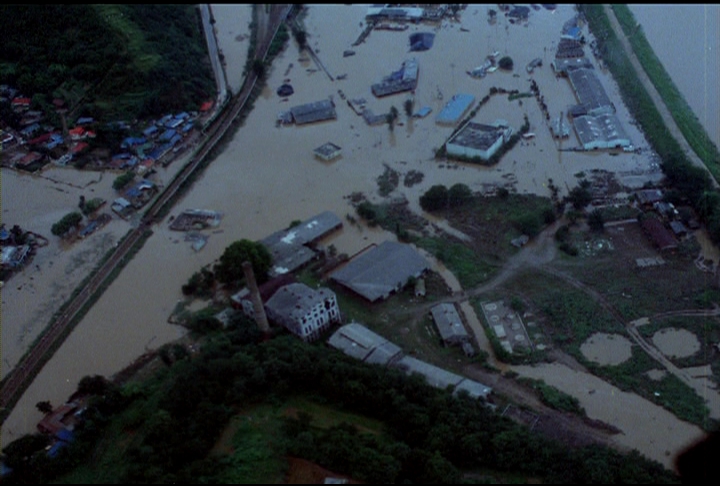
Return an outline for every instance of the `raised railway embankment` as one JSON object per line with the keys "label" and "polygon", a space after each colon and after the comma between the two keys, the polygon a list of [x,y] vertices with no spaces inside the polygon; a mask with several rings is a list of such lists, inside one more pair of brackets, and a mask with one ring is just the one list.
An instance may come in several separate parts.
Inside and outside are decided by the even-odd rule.
{"label": "raised railway embankment", "polygon": [[[248,74],[239,93],[225,105],[212,122],[204,131],[206,138],[198,147],[190,160],[150,205],[138,226],[129,231],[126,235],[91,274],[73,293],[42,334],[0,384],[0,424],[4,421],[29,385],[92,305],[102,294],[132,255],[141,248],[145,240],[152,235],[152,225],[159,224],[183,190],[207,164],[210,154],[228,132],[233,123],[246,106],[261,79],[252,69]],[[269,9],[259,9],[261,15],[265,16],[262,23],[264,28],[257,31],[255,59],[265,61],[270,46],[281,25],[290,12],[292,5],[271,5]]]}

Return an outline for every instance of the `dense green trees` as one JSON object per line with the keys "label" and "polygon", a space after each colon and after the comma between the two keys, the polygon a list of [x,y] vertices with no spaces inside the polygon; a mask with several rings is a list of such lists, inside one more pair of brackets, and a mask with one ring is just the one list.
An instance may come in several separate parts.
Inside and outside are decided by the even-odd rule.
{"label": "dense green trees", "polygon": [[53,97],[61,97],[71,105],[78,101],[82,103],[77,113],[108,120],[155,116],[171,112],[193,109],[214,94],[215,88],[197,11],[195,5],[43,5],[0,5],[0,29],[3,33],[3,42],[0,48],[0,84],[10,84],[35,99],[37,95],[49,104]]}
{"label": "dense green trees", "polygon": [[249,261],[252,265],[257,282],[262,282],[266,280],[272,264],[272,257],[270,253],[262,243],[250,241],[251,240],[243,239],[230,244],[224,251],[214,269],[217,279],[221,282],[227,284],[233,284],[244,278],[244,273],[242,267],[243,261]]}
{"label": "dense green trees", "polygon": [[[240,458],[207,458],[234,414],[245,414],[253,404],[280,404],[293,397],[305,396],[336,409],[381,421],[382,433],[361,432],[354,424],[342,423],[317,428],[307,413],[288,419],[272,439],[277,455],[291,454],[314,461],[326,468],[371,483],[458,483],[463,469],[502,471],[537,477],[548,483],[579,483],[592,478],[607,483],[619,482],[668,483],[675,478],[661,466],[636,454],[626,456],[599,446],[569,448],[530,431],[489,409],[482,401],[429,386],[422,377],[360,362],[322,345],[309,345],[287,334],[263,342],[255,324],[242,317],[230,328],[205,341],[197,354],[181,359],[168,359],[161,373],[147,384],[129,387],[120,394],[111,388],[104,389],[85,414],[93,420],[77,428],[76,455],[52,460],[58,466],[48,469],[44,451],[45,439],[33,436],[5,447],[6,460],[26,476],[8,477],[46,483],[67,468],[91,459],[96,463],[107,459],[95,453],[100,435],[87,433],[90,426],[96,431],[112,413],[125,409],[111,428],[114,434],[123,431],[114,446],[105,437],[103,450],[119,447],[123,452],[110,454],[122,463],[102,463],[103,469],[114,468],[113,480],[124,483],[139,482],[183,482],[202,477],[206,483],[217,482]],[[90,474],[91,464],[84,464],[85,474]],[[89,382],[103,384],[95,376]]]}
{"label": "dense green trees", "polygon": [[419,201],[422,209],[429,212],[447,208],[448,192],[447,187],[443,185],[433,185],[421,196]]}
{"label": "dense green trees", "polygon": [[51,234],[58,236],[62,236],[66,234],[70,229],[77,227],[82,220],[83,216],[80,212],[75,211],[67,214],[57,222],[51,226]]}
{"label": "dense green trees", "polygon": [[120,191],[129,185],[133,181],[135,177],[135,173],[131,170],[124,173],[116,178],[113,182],[113,189]]}
{"label": "dense green trees", "polygon": [[584,179],[580,181],[579,185],[570,190],[567,199],[573,206],[574,210],[581,210],[587,206],[592,200],[592,195],[590,191],[591,184],[590,181]]}
{"label": "dense green trees", "polygon": [[472,199],[472,192],[468,186],[462,183],[456,183],[448,189],[445,185],[433,185],[421,196],[419,201],[422,208],[427,212],[436,211],[442,209],[458,207],[466,203]]}

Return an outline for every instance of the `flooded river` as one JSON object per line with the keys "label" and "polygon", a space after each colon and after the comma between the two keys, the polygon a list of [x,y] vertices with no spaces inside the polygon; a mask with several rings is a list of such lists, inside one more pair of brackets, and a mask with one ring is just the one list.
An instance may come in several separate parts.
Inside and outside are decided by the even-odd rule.
{"label": "flooded river", "polygon": [[[405,32],[373,31],[362,45],[351,47],[364,28],[365,5],[311,6],[304,21],[309,41],[333,80],[291,41],[269,71],[268,85],[242,127],[170,214],[190,208],[212,209],[224,213],[222,222],[199,253],[193,250],[182,234],[168,230],[167,220],[154,227],[152,236],[43,369],[3,426],[2,443],[33,431],[41,416],[34,405],[44,399],[60,405],[86,374],[112,375],[145,351],[184,335],[182,329],[166,321],[181,296],[180,287],[196,270],[218,258],[226,246],[239,238],[260,239],[290,224],[329,209],[342,218],[354,211],[346,196],[358,191],[379,202],[376,179],[387,165],[401,173],[401,183],[391,197],[405,196],[414,210],[420,212],[418,197],[432,185],[462,183],[481,191],[489,184],[504,185],[513,180],[517,192],[549,195],[548,178],[565,192],[577,184],[578,176],[595,168],[632,174],[637,185],[658,176],[647,157],[631,154],[610,155],[559,152],[534,97],[510,102],[503,96],[494,96],[475,116],[481,124],[504,118],[517,131],[527,115],[536,138],[517,146],[491,168],[434,161],[433,155],[453,129],[435,124],[434,117],[455,93],[470,93],[479,101],[492,86],[529,92],[529,78],[524,66],[538,56],[544,63],[533,74],[553,118],[577,102],[568,82],[554,77],[550,66],[563,24],[575,14],[571,5],[558,5],[557,11],[531,11],[528,24],[512,25],[501,14],[494,26],[487,23],[488,6],[469,5],[458,22],[445,21],[439,26],[413,25]],[[11,283],[22,290],[3,291],[3,354],[16,363],[29,341],[6,337],[6,319],[11,318],[17,336],[21,327],[47,322],[54,309],[43,305],[51,301],[58,305],[82,278],[65,278],[63,271],[82,252],[95,252],[94,261],[129,229],[129,223],[115,221],[107,229],[63,253],[55,242],[37,260],[40,270],[29,268]],[[3,171],[3,221],[16,220],[45,234],[51,224],[77,204],[78,191],[64,195],[52,189],[34,191],[37,183]],[[235,91],[240,83],[250,17],[248,5],[213,5],[219,45],[225,57],[229,88]],[[424,119],[408,120],[403,110],[404,94],[375,99],[369,86],[396,69],[411,55],[418,58],[420,72],[414,107],[430,106],[434,112]],[[276,127],[277,113],[296,105],[330,98],[336,103],[337,120],[303,126]],[[370,244],[394,238],[389,232],[347,224],[331,241],[339,251],[353,254]],[[401,114],[393,131],[386,125],[370,127],[343,102],[339,90],[348,98],[364,98],[377,115],[395,106]],[[514,59],[514,72],[495,72],[480,80],[466,75],[495,50]],[[643,137],[631,123],[611,78],[600,71],[600,79],[616,105],[626,131],[636,146],[647,146]],[[436,34],[434,45],[429,51],[408,53],[410,32],[430,31]],[[342,156],[331,163],[316,160],[312,150],[329,141],[342,147]],[[402,186],[402,175],[411,170],[424,172],[423,182],[410,188]],[[287,81],[296,92],[285,102],[274,91]],[[658,461],[665,457],[638,439],[637,448]],[[6,184],[17,184],[14,205],[6,204]],[[628,425],[624,433],[629,442],[645,433]],[[97,185],[110,197],[111,178]],[[32,185],[34,199],[45,199],[36,209],[28,199]],[[33,275],[36,294],[29,293],[27,281]],[[578,145],[573,136],[562,144],[565,148]],[[159,175],[167,180],[180,164]],[[355,56],[342,57],[346,49],[355,49]],[[612,417],[598,413],[600,419],[613,423]],[[680,421],[664,418],[673,428]]]}
{"label": "flooded river", "polygon": [[[720,4],[629,4],[631,10],[656,54],[680,91],[705,128],[714,144],[720,147]],[[672,19],[673,29],[679,35],[668,35],[668,19]]]}

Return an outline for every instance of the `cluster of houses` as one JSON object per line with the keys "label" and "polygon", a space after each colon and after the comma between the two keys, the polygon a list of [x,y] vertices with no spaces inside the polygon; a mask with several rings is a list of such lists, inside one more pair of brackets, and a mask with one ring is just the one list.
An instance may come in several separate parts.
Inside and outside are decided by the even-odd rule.
{"label": "cluster of houses", "polygon": [[664,193],[660,188],[638,190],[635,195],[638,205],[644,212],[639,219],[642,230],[657,249],[663,254],[672,253],[678,249],[678,243],[691,234],[691,232],[700,228],[699,222],[694,218],[689,219],[686,226],[681,219],[679,212],[672,203],[664,201]]}
{"label": "cluster of houses", "polygon": [[127,219],[137,210],[143,207],[158,191],[157,185],[153,182],[146,179],[142,179],[134,184],[124,192],[123,196],[115,199],[111,206],[112,211],[122,218]]}
{"label": "cluster of houses", "polygon": [[63,99],[53,99],[52,106],[61,119],[62,128],[46,123],[47,114],[39,110],[31,110],[33,100],[20,94],[17,90],[3,84],[0,88],[0,103],[8,103],[20,119],[17,127],[9,127],[6,120],[0,135],[0,141],[4,152],[3,163],[8,166],[29,171],[39,170],[50,162],[63,166],[78,158],[91,161],[94,167],[102,169],[135,170],[141,175],[149,171],[155,163],[161,162],[166,166],[172,159],[171,154],[180,151],[195,127],[197,119],[212,109],[212,102],[203,103],[199,112],[168,114],[157,120],[130,124],[125,122],[114,122],[107,124],[105,128],[127,132],[119,147],[94,147],[98,129],[101,125],[92,117],[79,117],[70,124],[68,118],[68,107]]}

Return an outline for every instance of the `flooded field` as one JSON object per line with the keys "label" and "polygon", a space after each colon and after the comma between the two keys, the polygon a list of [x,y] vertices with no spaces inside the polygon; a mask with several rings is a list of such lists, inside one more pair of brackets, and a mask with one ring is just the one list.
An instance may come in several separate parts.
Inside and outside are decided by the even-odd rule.
{"label": "flooded field", "polygon": [[602,421],[618,427],[622,432],[614,437],[619,446],[637,450],[648,457],[657,461],[669,468],[673,468],[673,462],[677,453],[703,435],[703,431],[697,426],[679,420],[668,411],[634,394],[625,392],[592,375],[575,371],[561,364],[545,364],[534,367],[524,366],[512,367],[522,376],[543,380],[548,384],[578,399],[590,418]]}
{"label": "flooded field", "polygon": [[588,360],[593,361],[603,366],[614,365],[619,365],[632,357],[632,343],[625,337],[617,334],[595,333],[583,343],[580,349],[583,354]]}
{"label": "flooded field", "polygon": [[[366,6],[310,6],[305,22],[310,45],[315,49],[330,77],[291,41],[269,71],[268,85],[241,129],[170,214],[176,216],[189,207],[219,211],[224,215],[220,226],[208,232],[207,245],[197,253],[181,234],[168,229],[168,220],[153,227],[154,233],[36,378],[2,428],[2,443],[32,431],[42,415],[34,408],[37,401],[48,400],[57,405],[66,399],[84,375],[95,374],[111,375],[148,350],[184,335],[183,329],[166,322],[181,295],[180,287],[197,269],[214,261],[231,242],[243,238],[255,240],[328,209],[342,218],[355,212],[346,196],[358,191],[379,202],[376,179],[388,165],[402,175],[413,169],[424,174],[423,182],[408,188],[401,184],[389,197],[406,197],[412,209],[421,212],[417,199],[432,185],[462,182],[479,192],[489,184],[504,185],[512,179],[516,191],[550,196],[546,184],[551,178],[564,194],[578,183],[578,174],[600,169],[623,173],[636,186],[660,174],[646,155],[559,152],[534,97],[509,102],[506,96],[495,96],[479,110],[475,120],[484,124],[502,118],[517,130],[527,115],[536,138],[515,147],[494,168],[437,161],[432,156],[452,132],[452,127],[436,125],[434,117],[455,93],[470,93],[479,101],[494,87],[530,92],[525,65],[538,56],[544,63],[533,74],[553,118],[577,102],[567,80],[555,78],[550,66],[563,24],[575,14],[570,5],[558,5],[557,11],[532,11],[527,25],[512,25],[501,15],[494,26],[487,22],[487,6],[471,5],[463,12],[460,23],[444,21],[440,26],[412,25],[405,32],[373,31],[362,45],[351,47],[363,29]],[[23,328],[46,322],[53,312],[42,307],[51,298],[57,307],[93,265],[78,266],[77,277],[67,278],[67,268],[84,252],[93,252],[86,262],[94,261],[130,228],[127,222],[115,221],[109,227],[65,253],[54,243],[22,274],[13,279],[11,289],[3,289],[3,356],[20,356],[29,339],[18,340]],[[3,172],[3,221],[18,220],[44,234],[61,215],[77,206],[77,194],[35,189],[39,182]],[[679,443],[699,432],[655,406],[628,394],[619,410],[652,408],[655,431],[647,437],[641,420],[621,420],[616,409],[603,409],[597,392],[585,407],[600,419],[624,429],[623,440],[656,460],[666,457],[661,443],[667,439]],[[247,41],[248,6],[213,6],[219,44],[227,62],[229,87],[238,87]],[[415,92],[415,109],[428,105],[434,111],[424,119],[407,119],[403,109],[406,93],[378,99],[371,94],[370,85],[395,70],[411,55],[419,59],[419,84]],[[296,105],[330,98],[335,102],[338,120],[302,126],[276,127],[278,113]],[[328,242],[349,255],[394,236],[382,230],[347,224]],[[348,99],[365,98],[375,114],[388,112],[393,105],[401,114],[392,132],[387,125],[370,127],[343,102],[340,90]],[[494,50],[514,58],[514,72],[496,72],[478,80],[466,74]],[[621,104],[612,78],[600,71],[601,81],[618,108],[618,116],[635,146],[647,146]],[[435,32],[435,43],[429,51],[409,53],[408,34],[423,31]],[[341,157],[331,162],[319,161],[312,150],[329,141],[343,148]],[[567,373],[552,366],[529,370],[555,386]],[[585,388],[610,389],[608,385],[588,375],[568,381]],[[274,91],[287,81],[296,92],[285,101]],[[14,204],[6,202],[6,184],[17,184]],[[20,294],[32,276],[36,294]],[[111,193],[112,177],[101,181],[106,195]],[[563,142],[563,149],[579,144],[574,136]],[[469,320],[477,324],[469,306],[462,306]],[[174,164],[161,177],[165,181],[180,164]],[[343,57],[344,50],[353,48],[355,56]],[[16,330],[6,338],[6,325]],[[26,199],[31,192],[39,205]]]}

